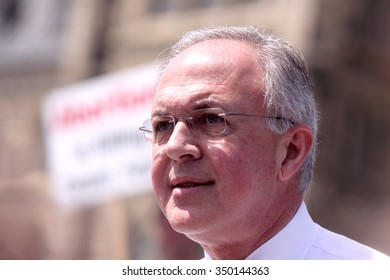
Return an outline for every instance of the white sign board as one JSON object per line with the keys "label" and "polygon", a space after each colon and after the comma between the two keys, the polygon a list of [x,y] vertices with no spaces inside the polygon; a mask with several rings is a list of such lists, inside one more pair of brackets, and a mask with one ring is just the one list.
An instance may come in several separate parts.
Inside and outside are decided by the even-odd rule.
{"label": "white sign board", "polygon": [[156,73],[156,66],[154,64],[137,67],[129,70],[100,77],[82,82],[78,84],[63,88],[55,89],[44,102],[43,117],[48,167],[54,190],[55,198],[62,204],[73,206],[80,206],[94,204],[120,196],[127,196],[151,191],[150,171],[151,155],[151,145],[145,141],[139,128],[144,120],[150,117],[151,101],[154,89]]}

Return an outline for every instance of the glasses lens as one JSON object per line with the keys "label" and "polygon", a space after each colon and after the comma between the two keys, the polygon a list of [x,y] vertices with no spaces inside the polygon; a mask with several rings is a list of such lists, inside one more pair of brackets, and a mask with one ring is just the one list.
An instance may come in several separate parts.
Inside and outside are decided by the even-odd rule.
{"label": "glasses lens", "polygon": [[[187,126],[196,133],[208,135],[218,135],[224,133],[226,129],[226,122],[223,110],[219,108],[209,108],[207,109],[196,110],[190,113],[188,117],[181,117],[177,120],[182,120],[186,122]],[[145,121],[142,128],[146,140],[160,144],[168,142],[173,132],[175,125],[175,120],[172,116],[166,115],[168,116],[156,116],[151,119]]]}
{"label": "glasses lens", "polygon": [[148,119],[144,121],[142,127],[139,129],[142,130],[145,138],[148,142],[152,142],[153,134],[151,122],[151,119]]}
{"label": "glasses lens", "polygon": [[164,143],[168,141],[173,131],[175,124],[175,119],[171,116],[155,116],[151,121],[151,130],[153,131],[153,135],[155,142],[160,143]]}
{"label": "glasses lens", "polygon": [[210,135],[217,135],[221,134],[225,131],[226,127],[226,121],[224,117],[224,113],[222,109],[216,108],[211,108],[207,109],[203,109],[194,111],[190,114],[190,118],[193,129],[198,131],[203,134]]}

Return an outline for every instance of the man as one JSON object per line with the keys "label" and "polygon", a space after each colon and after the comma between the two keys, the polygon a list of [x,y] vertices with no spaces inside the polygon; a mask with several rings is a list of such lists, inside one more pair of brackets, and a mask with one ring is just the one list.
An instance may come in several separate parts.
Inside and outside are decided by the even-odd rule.
{"label": "man", "polygon": [[251,27],[223,27],[193,31],[187,34],[173,47],[167,61],[162,67],[152,107],[152,117],[140,128],[153,145],[152,180],[158,204],[173,228],[201,245],[205,252],[205,259],[372,259],[383,255],[370,248],[320,227],[311,220],[302,197],[309,187],[316,153],[317,115],[312,86],[303,59],[286,43],[279,39],[262,33]]}

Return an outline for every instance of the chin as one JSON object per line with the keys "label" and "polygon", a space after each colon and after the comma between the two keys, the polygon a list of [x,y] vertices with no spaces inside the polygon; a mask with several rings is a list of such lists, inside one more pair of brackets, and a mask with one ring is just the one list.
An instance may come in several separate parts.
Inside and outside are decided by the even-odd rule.
{"label": "chin", "polygon": [[187,235],[192,233],[197,232],[202,228],[202,224],[204,224],[203,219],[198,219],[189,213],[188,211],[175,209],[167,213],[167,218],[172,228],[176,231],[183,234]]}

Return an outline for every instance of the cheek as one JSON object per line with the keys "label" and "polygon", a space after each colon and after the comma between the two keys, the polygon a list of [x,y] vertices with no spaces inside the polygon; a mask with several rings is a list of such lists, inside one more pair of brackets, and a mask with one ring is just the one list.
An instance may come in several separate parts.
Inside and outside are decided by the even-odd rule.
{"label": "cheek", "polygon": [[152,178],[155,182],[159,182],[158,178],[162,178],[160,177],[164,175],[164,169],[166,168],[167,160],[166,161],[165,147],[163,146],[157,146],[152,148],[152,163],[151,170]]}
{"label": "cheek", "polygon": [[272,151],[266,147],[245,142],[241,142],[240,145],[226,141],[222,144],[209,146],[209,150],[212,155],[213,164],[220,181],[226,184],[232,185],[232,188],[239,188],[252,187],[263,184],[274,178],[275,170],[273,155]]}
{"label": "cheek", "polygon": [[163,158],[159,152],[157,152],[153,151],[153,157],[151,169],[151,176],[153,188],[159,204],[161,206],[166,199],[167,194],[165,192],[165,185],[167,181],[167,165],[166,161],[163,160],[164,156]]}
{"label": "cheek", "polygon": [[227,185],[235,184],[237,181],[242,180],[244,175],[249,171],[246,166],[248,161],[248,157],[243,149],[226,141],[223,143],[213,143],[209,144],[208,149],[209,158],[219,182],[224,182],[224,185],[229,184]]}
{"label": "cheek", "polygon": [[[259,218],[253,217],[253,213],[261,213],[264,206],[266,204],[265,197],[269,190],[270,186],[267,171],[263,168],[258,156],[244,146],[232,146],[231,148],[220,152],[218,157],[213,157],[213,164],[215,169],[218,192],[218,201],[215,202],[224,216],[228,217],[236,223],[246,222]],[[225,148],[230,146],[225,144]]]}

